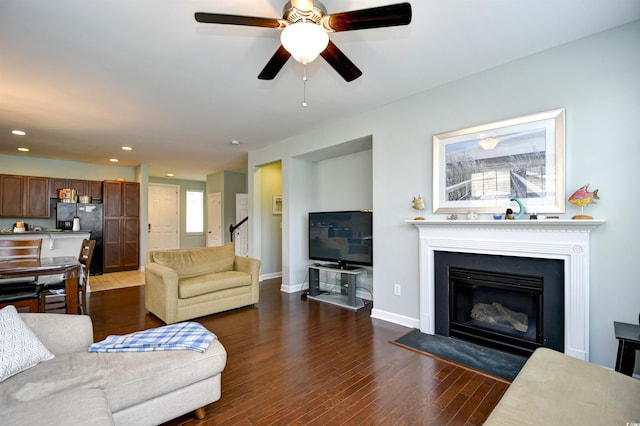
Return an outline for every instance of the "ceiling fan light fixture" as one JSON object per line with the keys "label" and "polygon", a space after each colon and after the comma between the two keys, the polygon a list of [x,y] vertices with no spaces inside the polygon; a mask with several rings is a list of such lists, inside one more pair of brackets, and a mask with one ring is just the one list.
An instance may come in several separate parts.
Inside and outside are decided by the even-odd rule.
{"label": "ceiling fan light fixture", "polygon": [[319,54],[326,49],[329,39],[327,32],[319,25],[309,22],[297,22],[288,26],[282,31],[281,38],[282,46],[288,51],[295,60],[304,64],[309,63],[316,59]]}

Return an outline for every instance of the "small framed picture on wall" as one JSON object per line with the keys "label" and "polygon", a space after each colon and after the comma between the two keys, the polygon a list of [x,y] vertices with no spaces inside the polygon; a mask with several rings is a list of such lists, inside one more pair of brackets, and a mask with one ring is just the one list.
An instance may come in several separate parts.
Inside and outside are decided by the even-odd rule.
{"label": "small framed picture on wall", "polygon": [[273,195],[272,198],[272,213],[275,215],[282,215],[282,195]]}

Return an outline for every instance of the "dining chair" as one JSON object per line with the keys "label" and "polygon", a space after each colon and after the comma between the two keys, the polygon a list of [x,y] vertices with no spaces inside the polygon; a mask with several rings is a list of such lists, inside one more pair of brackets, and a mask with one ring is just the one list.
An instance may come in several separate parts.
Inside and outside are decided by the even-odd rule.
{"label": "dining chair", "polygon": [[[81,267],[78,278],[78,286],[79,296],[78,313],[83,314],[87,312],[86,293],[86,288],[88,284],[90,270],[90,266],[94,251],[96,242],[95,240],[83,239],[78,259],[81,265]],[[64,294],[65,286],[65,281],[54,282],[43,284],[40,289],[40,312],[45,312],[47,308],[46,295],[60,295]],[[66,295],[65,297],[65,307],[66,305]]]}
{"label": "dining chair", "polygon": [[[0,308],[9,305],[13,305],[17,308],[22,307],[28,308],[29,312],[39,312],[39,297],[40,287],[36,277],[24,277],[26,278],[6,279],[0,280]],[[0,262],[8,261],[27,260],[36,260],[40,258],[42,239],[24,240],[20,240],[0,239]]]}

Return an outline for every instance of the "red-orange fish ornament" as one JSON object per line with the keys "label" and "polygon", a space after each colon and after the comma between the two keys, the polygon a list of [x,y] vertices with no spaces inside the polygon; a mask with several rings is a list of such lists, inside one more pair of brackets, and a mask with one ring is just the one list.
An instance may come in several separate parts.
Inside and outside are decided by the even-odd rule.
{"label": "red-orange fish ornament", "polygon": [[580,215],[573,216],[572,220],[573,219],[593,219],[593,217],[588,215],[584,215],[583,212],[584,206],[585,206],[591,203],[595,203],[594,199],[595,200],[599,199],[598,194],[598,189],[592,192],[591,193],[588,189],[589,184],[586,184],[573,193],[569,198],[568,201],[575,205],[580,206],[582,211]]}

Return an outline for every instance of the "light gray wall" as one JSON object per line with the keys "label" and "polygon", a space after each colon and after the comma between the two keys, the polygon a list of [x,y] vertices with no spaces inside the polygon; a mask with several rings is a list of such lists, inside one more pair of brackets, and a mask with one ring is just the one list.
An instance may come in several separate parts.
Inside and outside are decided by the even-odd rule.
{"label": "light gray wall", "polygon": [[[640,286],[633,266],[640,252],[640,235],[636,213],[640,203],[637,197],[637,162],[640,157],[640,72],[640,20],[628,25],[530,56],[428,91],[372,111],[322,126],[259,151],[249,152],[249,171],[259,165],[281,160],[283,164],[283,195],[287,200],[284,215],[301,215],[309,198],[304,185],[288,183],[309,180],[304,167],[289,167],[290,158],[367,135],[373,135],[372,161],[374,225],[374,307],[403,322],[419,321],[418,238],[416,229],[402,222],[413,214],[409,207],[413,195],[421,193],[431,208],[429,201],[432,190],[432,135],[439,133],[562,107],[566,108],[566,194],[586,183],[600,189],[601,201],[586,208],[588,213],[608,222],[591,233],[590,353],[591,361],[613,367],[617,347],[613,332],[613,321],[637,322],[640,303]],[[283,288],[304,276],[305,260],[289,249],[306,236],[305,224],[286,219],[283,223]],[[566,219],[577,213],[579,209],[567,203]],[[393,283],[402,284],[402,296],[393,296]],[[249,180],[249,191],[260,188]],[[259,213],[259,206],[253,204],[254,213]],[[251,243],[258,237],[250,233]],[[261,253],[263,261],[270,253]]]}
{"label": "light gray wall", "polygon": [[261,185],[263,189],[261,196],[261,209],[264,213],[261,215],[262,243],[262,252],[271,254],[262,261],[260,272],[261,276],[274,277],[281,275],[282,269],[282,215],[273,214],[272,207],[273,195],[282,195],[282,167],[280,162],[276,162],[261,167]]}
{"label": "light gray wall", "polygon": [[118,178],[122,178],[127,181],[136,181],[136,168],[111,165],[104,165],[69,161],[45,159],[33,157],[27,154],[18,156],[12,155],[0,154],[0,173],[21,175],[79,179],[86,180],[114,180]]}
{"label": "light gray wall", "polygon": [[310,161],[293,158],[283,160],[283,174],[282,178],[283,200],[282,251],[282,288],[289,291],[301,288],[307,274],[306,266],[308,262],[308,230],[307,225],[310,206],[315,209],[317,205],[316,191],[317,173],[316,164]]}
{"label": "light gray wall", "polygon": [[355,153],[317,162],[316,195],[318,199],[317,210],[322,211],[351,210],[369,210],[373,208],[372,167],[372,150]]}

